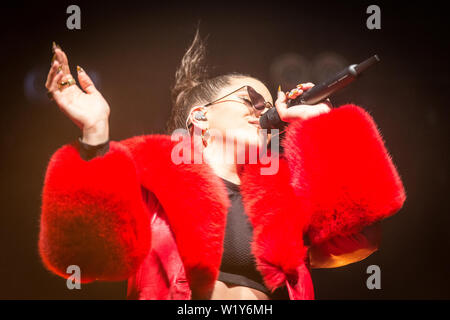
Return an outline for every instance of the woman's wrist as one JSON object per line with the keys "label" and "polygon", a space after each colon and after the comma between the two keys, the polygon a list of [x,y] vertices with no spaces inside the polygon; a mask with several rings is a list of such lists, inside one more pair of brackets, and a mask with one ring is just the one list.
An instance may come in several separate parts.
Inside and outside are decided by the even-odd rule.
{"label": "woman's wrist", "polygon": [[86,144],[94,146],[97,145],[104,143],[109,140],[109,129],[108,120],[103,120],[98,122],[94,125],[89,127],[90,128],[85,128],[84,127],[81,141]]}

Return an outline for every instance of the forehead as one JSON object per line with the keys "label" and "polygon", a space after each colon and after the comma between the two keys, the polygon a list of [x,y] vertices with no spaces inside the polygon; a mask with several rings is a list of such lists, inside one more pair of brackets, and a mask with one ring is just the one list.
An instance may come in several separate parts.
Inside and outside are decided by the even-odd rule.
{"label": "forehead", "polygon": [[[269,102],[273,103],[272,97],[267,87],[260,81],[256,79],[248,77],[244,78],[235,78],[232,80],[230,85],[221,89],[220,95],[225,95],[241,87],[246,85],[250,86],[254,89],[265,98],[265,101],[269,101]],[[244,89],[243,92],[245,92]]]}

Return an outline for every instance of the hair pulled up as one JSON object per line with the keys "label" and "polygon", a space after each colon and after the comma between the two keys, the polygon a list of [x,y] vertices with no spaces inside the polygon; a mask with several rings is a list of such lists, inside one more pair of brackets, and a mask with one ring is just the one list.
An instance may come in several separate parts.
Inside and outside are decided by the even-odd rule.
{"label": "hair pulled up", "polygon": [[198,26],[192,43],[185,53],[175,74],[175,81],[171,91],[172,109],[170,117],[167,123],[167,130],[169,134],[178,128],[185,128],[186,120],[190,110],[193,106],[198,105],[205,104],[216,99],[218,92],[225,86],[230,85],[233,78],[244,77],[249,77],[251,76],[239,73],[231,73],[212,78],[208,78],[208,69],[206,63],[206,46],[200,35],[199,27]]}

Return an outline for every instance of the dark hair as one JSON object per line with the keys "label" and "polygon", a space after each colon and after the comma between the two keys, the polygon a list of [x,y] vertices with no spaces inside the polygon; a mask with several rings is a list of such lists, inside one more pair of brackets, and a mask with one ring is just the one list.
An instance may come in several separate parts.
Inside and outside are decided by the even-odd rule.
{"label": "dark hair", "polygon": [[167,123],[167,130],[169,134],[178,128],[185,128],[186,120],[191,107],[195,105],[205,104],[215,99],[220,89],[225,86],[230,85],[233,78],[246,77],[252,77],[248,75],[234,72],[208,79],[208,71],[205,63],[206,51],[205,44],[200,35],[198,26],[192,43],[185,53],[175,74],[175,83],[171,89],[172,103],[172,109],[170,117]]}

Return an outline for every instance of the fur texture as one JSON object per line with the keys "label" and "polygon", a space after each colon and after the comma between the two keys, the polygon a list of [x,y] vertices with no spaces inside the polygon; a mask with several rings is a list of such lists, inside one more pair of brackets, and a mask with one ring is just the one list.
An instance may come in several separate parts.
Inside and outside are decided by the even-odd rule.
{"label": "fur texture", "polygon": [[89,282],[97,279],[104,280],[122,280],[130,277],[146,255],[151,245],[149,216],[140,194],[140,186],[137,179],[135,167],[129,152],[118,143],[112,142],[108,153],[103,157],[94,159],[88,162],[81,159],[75,145],[67,145],[58,150],[52,157],[48,166],[42,196],[42,206],[39,251],[45,266],[54,273],[66,278],[71,275],[65,272],[69,265],[78,265],[81,270],[81,282]]}
{"label": "fur texture", "polygon": [[214,282],[217,278],[223,250],[223,242],[226,220],[226,214],[229,206],[229,202],[224,184],[214,173],[208,164],[183,164],[175,165],[171,159],[172,148],[176,143],[170,140],[170,136],[160,135],[134,137],[122,142],[133,154],[137,165],[140,169],[141,183],[155,194],[162,205],[168,217],[171,228],[174,232],[179,252],[184,264],[188,281],[195,293],[201,296],[213,289]]}
{"label": "fur texture", "polygon": [[360,107],[353,105],[345,105],[330,112],[302,122],[296,121],[289,126],[284,143],[286,155],[292,176],[292,183],[297,194],[309,199],[313,212],[309,234],[312,243],[320,243],[336,235],[344,236],[359,231],[365,226],[391,215],[401,208],[406,198],[403,185],[390,156],[384,145],[382,137],[370,115]]}
{"label": "fur texture", "polygon": [[252,165],[245,165],[241,171],[241,191],[245,210],[249,217],[254,229],[252,252],[256,259],[258,269],[263,276],[266,286],[273,291],[284,284],[287,278],[296,276],[298,267],[303,264],[306,257],[306,249],[303,243],[303,233],[308,225],[310,212],[307,201],[295,195],[290,183],[290,173],[285,159],[280,159],[278,172],[274,175],[260,175],[262,164]]}
{"label": "fur texture", "polygon": [[166,212],[183,262],[190,287],[201,297],[211,290],[217,277],[222,255],[226,215],[229,204],[225,186],[207,164],[175,165],[171,159],[171,151],[174,144],[168,135],[135,136],[119,143],[112,142],[110,150],[104,157],[96,158],[87,162],[80,158],[75,146],[65,146],[56,152],[49,165],[44,187],[40,240],[39,244],[41,257],[48,269],[63,277],[69,277],[65,272],[68,265],[75,264],[81,266],[83,283],[95,280],[124,280],[134,273],[150,248],[150,229],[149,214],[138,188],[141,184],[155,194]]}

